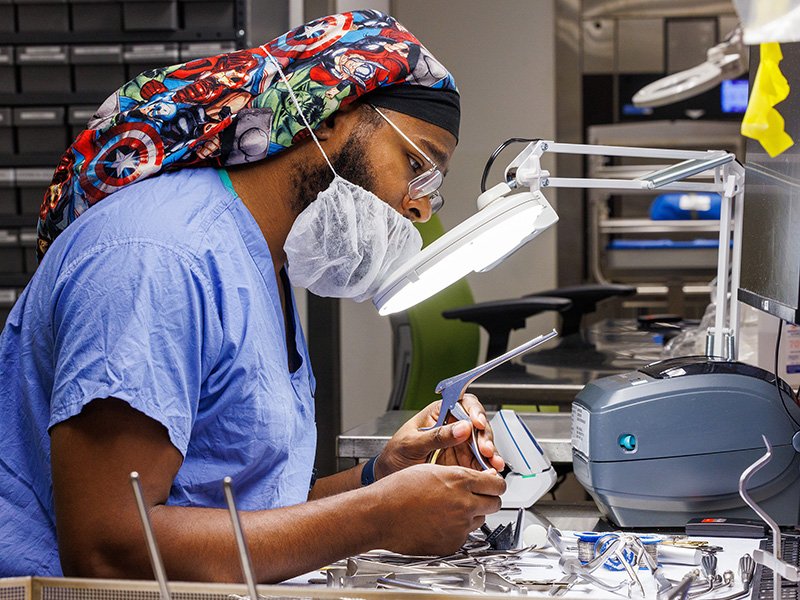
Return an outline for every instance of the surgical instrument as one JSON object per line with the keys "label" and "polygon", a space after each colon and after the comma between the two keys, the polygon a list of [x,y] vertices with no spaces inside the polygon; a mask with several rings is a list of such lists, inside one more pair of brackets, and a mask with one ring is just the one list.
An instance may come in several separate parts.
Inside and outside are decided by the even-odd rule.
{"label": "surgical instrument", "polygon": [[[558,333],[554,330],[550,333],[541,335],[481,365],[470,370],[441,381],[435,389],[436,393],[442,393],[442,402],[438,419],[434,426],[420,429],[424,431],[443,426],[451,414],[455,419],[471,422],[471,418],[459,403],[468,387],[474,380],[503,363],[555,337]],[[470,447],[476,459],[484,470],[490,469],[477,447],[477,436],[473,427]]]}
{"label": "surgical instrument", "polygon": [[696,574],[694,570],[685,576],[676,588],[668,595],[666,600],[686,600],[692,585],[696,578]]}
{"label": "surgical instrument", "polygon": [[616,585],[609,584],[591,574],[580,562],[577,557],[562,556],[559,560],[559,566],[564,573],[568,575],[574,575],[591,583],[604,590],[614,592],[627,585],[627,582],[621,582]]}
{"label": "surgical instrument", "polygon": [[522,547],[523,529],[525,512],[523,508],[519,508],[517,513],[517,517],[514,528],[514,535],[512,545],[513,549],[518,549]]}
{"label": "surgical instrument", "polygon": [[344,572],[339,568],[328,570],[328,587],[345,587],[386,586],[419,589],[446,589],[469,590],[524,594],[526,589],[482,565],[467,567],[426,567],[422,568],[385,565],[376,562],[359,559],[349,559]]}
{"label": "surgical instrument", "polygon": [[755,562],[749,554],[744,554],[739,561],[739,571],[742,584],[742,590],[739,591],[719,599],[717,600],[737,600],[746,596],[749,594],[752,581],[755,569]]}
{"label": "surgical instrument", "polygon": [[773,571],[773,591],[775,600],[780,600],[782,596],[781,589],[781,577],[791,581],[800,581],[800,570],[795,566],[782,561],[781,531],[777,523],[756,503],[750,497],[747,491],[749,480],[757,471],[771,461],[773,455],[772,446],[766,436],[762,435],[767,451],[763,456],[742,472],[739,482],[739,493],[742,498],[769,526],[773,535],[773,549],[774,555],[759,548],[753,551],[754,561],[765,566]]}

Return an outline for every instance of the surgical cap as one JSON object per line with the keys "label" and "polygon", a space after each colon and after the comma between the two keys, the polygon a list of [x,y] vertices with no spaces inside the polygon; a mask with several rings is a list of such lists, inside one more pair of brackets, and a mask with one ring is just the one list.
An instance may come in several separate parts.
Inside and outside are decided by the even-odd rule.
{"label": "surgical cap", "polygon": [[457,91],[448,89],[429,88],[420,86],[388,86],[375,90],[364,97],[364,101],[376,106],[400,112],[436,125],[448,131],[458,140],[460,120],[460,99]]}
{"label": "surgical cap", "polygon": [[[378,100],[374,103],[439,124],[458,136],[457,91],[453,77],[408,30],[390,16],[370,9],[328,16],[299,27],[263,46],[144,72],[117,90],[104,102],[61,159],[43,201],[38,224],[38,255],[40,260],[56,236],[89,207],[118,190],[160,172],[200,166],[222,167],[261,160],[292,146],[309,135],[273,62],[280,63],[310,125],[316,127],[341,107],[372,91]],[[420,94],[384,94],[390,88],[427,89],[427,109],[420,104]]]}

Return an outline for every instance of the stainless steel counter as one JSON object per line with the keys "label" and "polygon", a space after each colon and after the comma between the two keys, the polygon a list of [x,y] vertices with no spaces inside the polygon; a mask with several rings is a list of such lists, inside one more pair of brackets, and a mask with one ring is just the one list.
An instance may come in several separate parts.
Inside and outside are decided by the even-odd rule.
{"label": "stainless steel counter", "polygon": [[[404,423],[416,413],[412,411],[391,411],[343,433],[338,438],[337,456],[341,466],[353,465],[361,460],[370,458],[381,452],[390,438],[399,428]],[[532,413],[519,413],[522,418],[544,451],[553,463],[571,463],[571,413]],[[489,412],[489,419],[495,413]]]}

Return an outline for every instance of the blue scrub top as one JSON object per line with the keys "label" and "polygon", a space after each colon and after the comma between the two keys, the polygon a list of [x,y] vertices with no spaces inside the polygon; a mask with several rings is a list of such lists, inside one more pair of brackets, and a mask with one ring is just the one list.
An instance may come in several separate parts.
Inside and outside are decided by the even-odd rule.
{"label": "blue scrub top", "polygon": [[110,397],[121,399],[166,427],[171,441],[185,458],[172,486],[168,505],[225,507],[221,479],[231,475],[240,509],[250,511],[291,505],[306,501],[315,454],[314,381],[293,295],[288,303],[294,325],[295,371],[290,373],[281,301],[268,246],[253,216],[213,169],[187,169],[145,180],[109,196],[78,219],[58,237],[12,311],[0,339],[0,576],[29,575],[60,576],[50,464],[49,428],[73,416],[94,399]]}

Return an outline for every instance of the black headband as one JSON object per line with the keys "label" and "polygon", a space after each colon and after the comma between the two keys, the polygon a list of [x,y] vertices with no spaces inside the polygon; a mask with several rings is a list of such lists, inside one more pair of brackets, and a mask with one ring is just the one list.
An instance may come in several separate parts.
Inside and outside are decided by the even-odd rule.
{"label": "black headband", "polygon": [[419,85],[400,84],[381,87],[361,97],[363,101],[372,105],[406,114],[438,126],[453,134],[458,141],[460,118],[460,100],[458,92],[448,89],[423,87]]}

